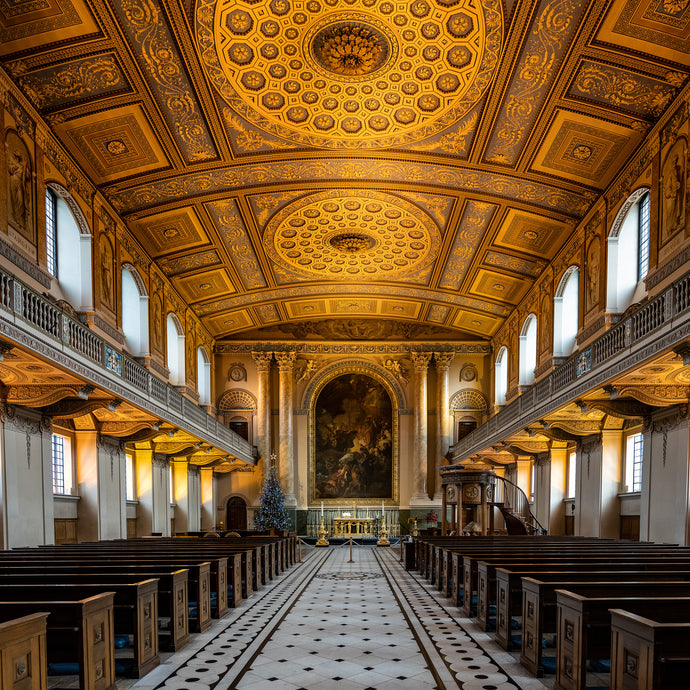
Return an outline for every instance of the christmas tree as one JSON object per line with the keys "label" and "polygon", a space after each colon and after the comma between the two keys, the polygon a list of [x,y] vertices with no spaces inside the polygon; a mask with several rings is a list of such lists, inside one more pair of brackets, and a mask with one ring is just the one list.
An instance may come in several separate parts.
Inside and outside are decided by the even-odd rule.
{"label": "christmas tree", "polygon": [[284,497],[283,492],[276,474],[275,467],[271,466],[265,481],[260,499],[260,506],[257,514],[254,520],[255,524],[258,529],[289,529],[290,525],[290,519],[284,504]]}

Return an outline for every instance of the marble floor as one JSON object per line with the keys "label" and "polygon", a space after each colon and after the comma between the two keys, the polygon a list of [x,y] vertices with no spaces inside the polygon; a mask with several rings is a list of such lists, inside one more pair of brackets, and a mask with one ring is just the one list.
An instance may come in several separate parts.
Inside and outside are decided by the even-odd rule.
{"label": "marble floor", "polygon": [[[416,576],[403,570],[397,549],[355,545],[351,564],[348,545],[322,549],[302,550],[303,563],[288,570],[202,633],[193,635],[191,643],[175,654],[161,654],[161,665],[139,680],[117,679],[117,690],[223,690],[230,688],[258,690],[344,688],[352,689],[459,688],[466,690],[507,690],[511,688],[542,690],[550,686],[529,676],[512,655],[505,652],[468,620],[456,617],[457,611]],[[64,678],[50,677],[49,688],[77,687]]]}

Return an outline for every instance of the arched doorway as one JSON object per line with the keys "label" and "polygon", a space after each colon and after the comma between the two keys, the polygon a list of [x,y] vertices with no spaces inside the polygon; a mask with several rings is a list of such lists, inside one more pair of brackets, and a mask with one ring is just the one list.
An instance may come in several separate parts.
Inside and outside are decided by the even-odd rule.
{"label": "arched doorway", "polygon": [[247,530],[247,505],[245,500],[240,497],[232,497],[227,501],[226,514],[226,529],[231,530]]}

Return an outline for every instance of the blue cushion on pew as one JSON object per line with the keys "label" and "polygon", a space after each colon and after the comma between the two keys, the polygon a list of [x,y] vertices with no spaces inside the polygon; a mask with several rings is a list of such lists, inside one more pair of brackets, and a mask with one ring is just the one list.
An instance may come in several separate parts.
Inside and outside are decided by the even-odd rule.
{"label": "blue cushion on pew", "polygon": [[610,673],[610,660],[590,660],[588,663],[588,670],[597,673]]}
{"label": "blue cushion on pew", "polygon": [[542,656],[542,664],[544,669],[544,673],[552,674],[556,674],[556,664],[557,660],[556,657],[548,656]]}
{"label": "blue cushion on pew", "polygon": [[79,672],[79,664],[76,662],[57,662],[48,664],[48,675],[77,675]]}
{"label": "blue cushion on pew", "polygon": [[125,647],[129,644],[130,640],[128,635],[114,635],[114,646],[117,650]]}
{"label": "blue cushion on pew", "polygon": [[115,659],[115,675],[127,675],[131,670],[133,666],[133,660],[125,659]]}
{"label": "blue cushion on pew", "polygon": [[522,644],[522,636],[520,635],[511,635],[511,640],[512,644],[519,648],[521,648]]}
{"label": "blue cushion on pew", "polygon": [[521,623],[518,621],[514,619],[511,619],[511,629],[516,630],[522,629],[521,628]]}
{"label": "blue cushion on pew", "polygon": [[198,609],[195,607],[190,607],[188,611],[188,614],[189,618],[196,618],[198,614]]}

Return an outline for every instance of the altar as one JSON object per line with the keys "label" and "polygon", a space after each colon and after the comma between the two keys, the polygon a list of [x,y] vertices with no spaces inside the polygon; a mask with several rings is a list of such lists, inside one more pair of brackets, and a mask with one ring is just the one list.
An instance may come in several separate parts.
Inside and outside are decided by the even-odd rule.
{"label": "altar", "polygon": [[366,517],[354,517],[345,516],[333,518],[333,537],[358,536],[374,536],[374,518]]}

